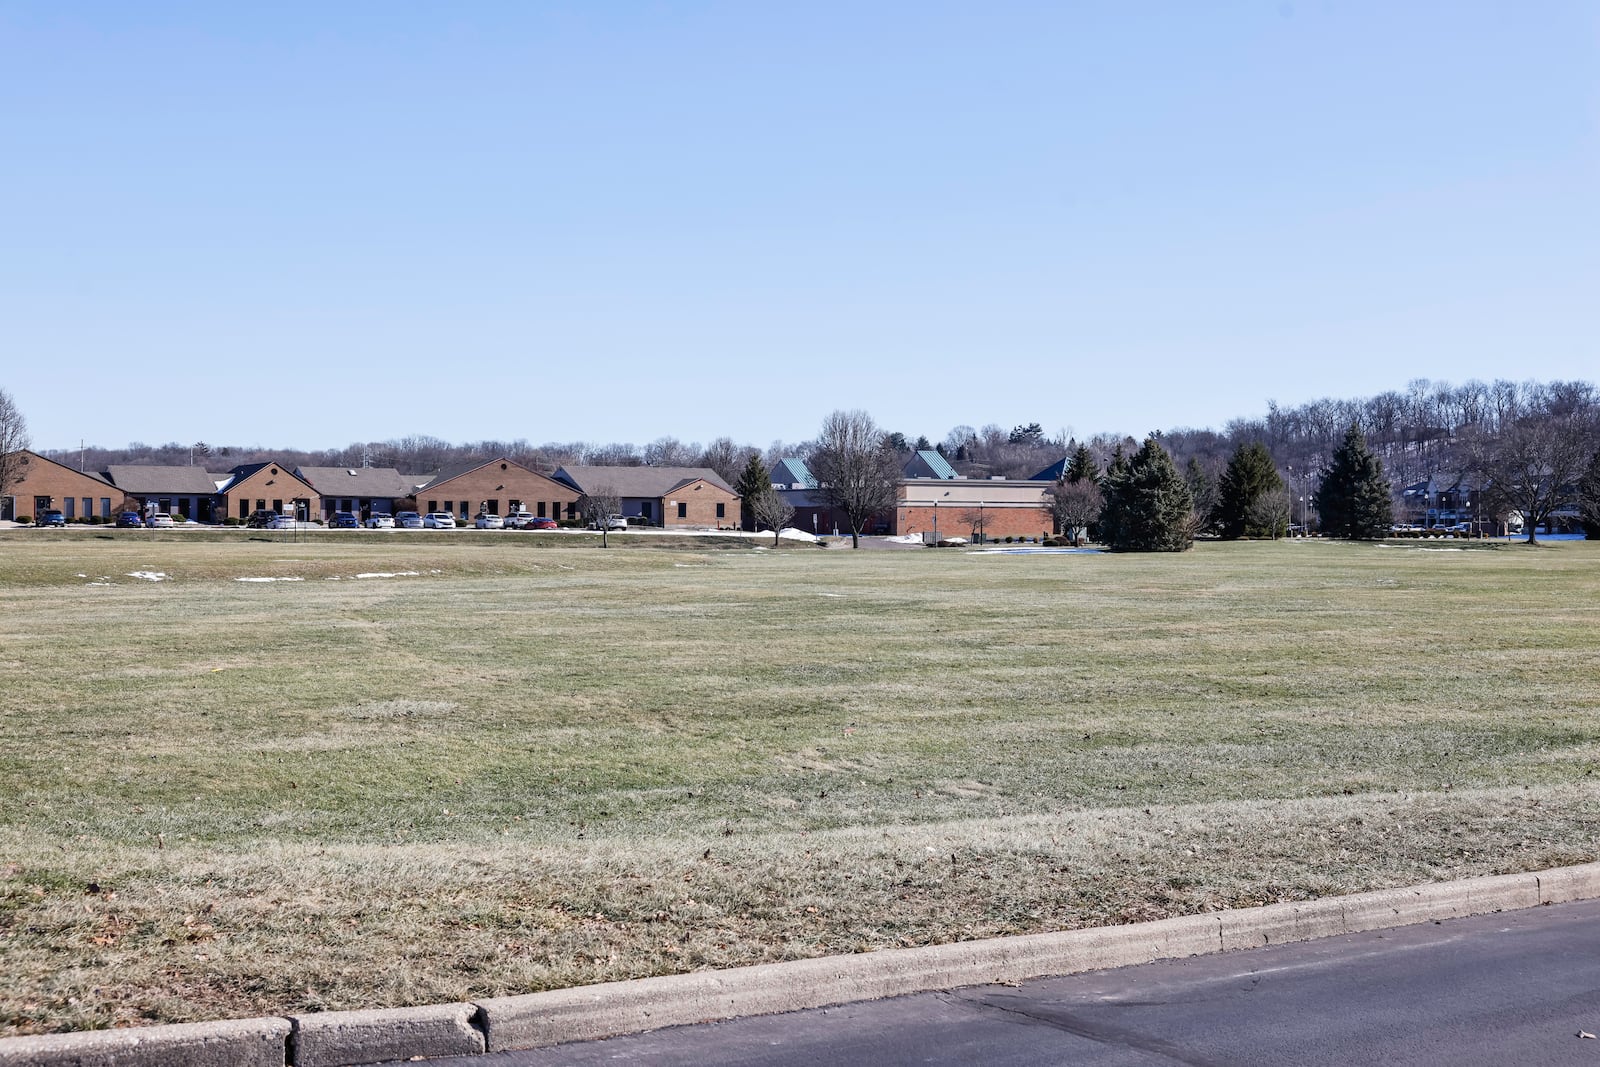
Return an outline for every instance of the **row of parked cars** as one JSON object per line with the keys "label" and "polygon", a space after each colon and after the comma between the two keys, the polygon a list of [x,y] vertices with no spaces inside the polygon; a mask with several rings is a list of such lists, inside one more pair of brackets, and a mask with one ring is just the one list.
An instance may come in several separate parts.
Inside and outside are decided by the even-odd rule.
{"label": "row of parked cars", "polygon": [[[453,514],[445,512],[433,512],[422,514],[410,511],[403,511],[393,515],[375,514],[363,521],[353,512],[335,512],[330,525],[334,529],[354,529],[364,527],[374,529],[454,529],[461,525]],[[471,524],[478,529],[556,530],[559,526],[554,519],[522,513],[508,516],[481,514]]]}

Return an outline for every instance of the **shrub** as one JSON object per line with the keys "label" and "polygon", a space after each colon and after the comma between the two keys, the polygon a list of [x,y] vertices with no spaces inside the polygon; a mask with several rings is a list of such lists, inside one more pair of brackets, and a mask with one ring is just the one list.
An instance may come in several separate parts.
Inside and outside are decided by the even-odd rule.
{"label": "shrub", "polygon": [[16,518],[16,522],[21,525],[31,525],[33,521],[32,515],[20,514]]}
{"label": "shrub", "polygon": [[240,525],[241,520],[232,516],[228,516],[223,521],[224,526],[236,527]]}

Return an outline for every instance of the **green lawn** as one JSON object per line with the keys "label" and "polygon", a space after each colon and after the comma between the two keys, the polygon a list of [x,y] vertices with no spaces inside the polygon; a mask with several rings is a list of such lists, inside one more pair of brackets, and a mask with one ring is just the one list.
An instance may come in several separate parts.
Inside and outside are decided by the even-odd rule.
{"label": "green lawn", "polygon": [[17,530],[0,539],[0,1033],[440,1001],[699,968],[1106,923],[1590,860],[1600,854],[1600,633],[1600,545],[1371,547],[1309,541],[1201,546],[1183,556],[978,555],[955,551],[850,552],[624,536],[607,552],[574,535],[313,533],[300,537]]}

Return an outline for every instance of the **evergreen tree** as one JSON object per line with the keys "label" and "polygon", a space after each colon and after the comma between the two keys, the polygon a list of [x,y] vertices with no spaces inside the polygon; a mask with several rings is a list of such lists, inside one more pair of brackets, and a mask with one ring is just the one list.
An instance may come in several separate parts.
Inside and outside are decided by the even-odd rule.
{"label": "evergreen tree", "polygon": [[1382,462],[1370,450],[1358,424],[1352,421],[1341,445],[1334,451],[1329,466],[1322,472],[1321,483],[1312,500],[1320,516],[1322,532],[1332,536],[1356,539],[1379,539],[1388,534],[1392,521],[1391,487],[1384,474]]}
{"label": "evergreen tree", "polygon": [[772,491],[771,475],[759,454],[752,454],[734,486],[741,499],[741,528],[747,530],[754,529],[754,516],[752,512],[752,504],[763,493]]}
{"label": "evergreen tree", "polygon": [[1219,483],[1217,501],[1212,517],[1223,538],[1228,539],[1283,536],[1286,530],[1279,522],[1279,509],[1259,507],[1264,497],[1285,487],[1267,447],[1259,441],[1240,445],[1233,454]]}
{"label": "evergreen tree", "polygon": [[1163,447],[1152,435],[1130,460],[1117,451],[1104,483],[1105,508],[1102,514],[1102,538],[1109,547],[1118,551],[1183,551],[1192,546],[1191,513],[1192,499],[1187,485]]}
{"label": "evergreen tree", "polygon": [[1098,483],[1099,478],[1093,458],[1088,448],[1081,443],[1076,445],[1063,475],[1063,480],[1071,484],[1087,480]]}

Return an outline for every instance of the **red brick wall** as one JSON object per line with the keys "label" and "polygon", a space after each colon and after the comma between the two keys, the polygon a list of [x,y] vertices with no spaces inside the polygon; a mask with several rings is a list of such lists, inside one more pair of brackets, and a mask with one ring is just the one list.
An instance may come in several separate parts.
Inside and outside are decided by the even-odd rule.
{"label": "red brick wall", "polygon": [[[989,505],[981,509],[987,538],[1050,536],[1052,528],[1052,517],[1044,506],[1028,507]],[[974,525],[966,516],[969,510],[978,512],[977,506],[956,505],[937,508],[937,530],[940,538],[959,537],[972,538]],[[900,534],[915,533],[931,533],[934,529],[934,508],[930,506],[911,505],[898,507],[896,532]]]}

